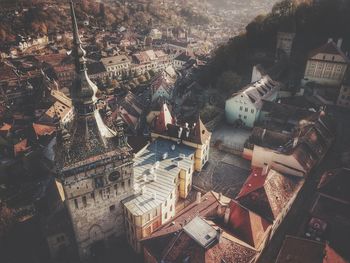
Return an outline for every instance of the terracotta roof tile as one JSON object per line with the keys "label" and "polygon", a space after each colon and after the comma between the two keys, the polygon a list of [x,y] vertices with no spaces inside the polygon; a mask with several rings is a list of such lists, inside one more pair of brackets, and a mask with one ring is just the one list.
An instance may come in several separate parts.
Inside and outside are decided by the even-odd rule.
{"label": "terracotta roof tile", "polygon": [[327,244],[322,243],[297,237],[287,236],[285,240],[277,258],[276,263],[288,263],[292,262],[305,263],[348,263]]}
{"label": "terracotta roof tile", "polygon": [[37,137],[42,136],[48,135],[52,135],[56,130],[56,128],[55,127],[46,125],[33,123],[33,128]]}

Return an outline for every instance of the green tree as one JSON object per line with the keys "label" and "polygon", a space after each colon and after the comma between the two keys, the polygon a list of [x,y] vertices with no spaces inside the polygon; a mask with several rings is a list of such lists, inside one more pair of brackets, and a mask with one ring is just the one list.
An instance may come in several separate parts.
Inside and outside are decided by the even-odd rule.
{"label": "green tree", "polygon": [[233,91],[237,91],[240,87],[241,81],[241,77],[236,73],[232,71],[226,71],[222,73],[218,79],[216,86],[218,90],[226,92]]}

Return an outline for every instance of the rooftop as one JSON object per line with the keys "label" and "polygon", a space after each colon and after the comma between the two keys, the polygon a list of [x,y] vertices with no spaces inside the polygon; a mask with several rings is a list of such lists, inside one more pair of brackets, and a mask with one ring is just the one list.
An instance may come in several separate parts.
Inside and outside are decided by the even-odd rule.
{"label": "rooftop", "polygon": [[330,40],[325,44],[318,48],[317,48],[310,52],[309,57],[310,58],[311,58],[320,53],[336,55],[340,55],[344,60],[345,62],[349,63],[349,59],[337,44],[332,40]]}
{"label": "rooftop", "polygon": [[297,237],[287,236],[283,243],[282,247],[277,258],[276,263],[288,263],[292,262],[305,263],[344,263],[348,262],[339,255],[327,244],[322,243]]}
{"label": "rooftop", "polygon": [[130,63],[130,62],[129,58],[125,55],[119,55],[117,56],[102,58],[101,61],[102,62],[104,66],[112,66],[125,63]]}
{"label": "rooftop", "polygon": [[191,220],[188,224],[183,227],[183,230],[193,239],[200,245],[204,248],[208,248],[217,238],[217,232],[215,228],[214,228],[210,225],[204,220],[199,217],[195,217],[195,218]]}
{"label": "rooftop", "polygon": [[182,169],[187,171],[193,167],[194,159],[193,161],[195,151],[191,148],[182,144],[174,144],[174,142],[168,140],[158,139],[153,142],[143,151],[138,154],[134,160],[134,179],[136,195],[128,199],[124,203],[125,207],[134,215],[139,216],[144,214],[166,201],[177,186],[176,182],[179,174]]}
{"label": "rooftop", "polygon": [[290,200],[298,191],[301,188],[303,180],[300,179],[293,176],[284,175],[273,170],[265,170],[256,168],[252,170],[252,172],[243,186],[240,192],[236,198],[241,204],[267,219],[273,222],[284,209]]}
{"label": "rooftop", "polygon": [[231,98],[232,97],[240,96],[244,95],[248,97],[252,104],[254,104],[259,108],[263,107],[262,106],[262,100],[267,100],[277,92],[280,88],[282,84],[278,82],[273,80],[267,75],[265,75],[259,80],[246,86],[240,91],[236,93],[232,94]]}

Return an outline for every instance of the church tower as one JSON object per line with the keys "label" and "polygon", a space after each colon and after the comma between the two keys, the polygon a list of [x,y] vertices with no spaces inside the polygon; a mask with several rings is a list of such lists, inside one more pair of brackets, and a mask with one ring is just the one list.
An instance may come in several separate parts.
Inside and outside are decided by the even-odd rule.
{"label": "church tower", "polygon": [[75,112],[75,116],[71,126],[68,130],[64,130],[57,138],[56,157],[56,166],[57,176],[63,187],[65,195],[65,203],[68,209],[74,230],[75,238],[80,257],[84,258],[95,252],[97,248],[108,245],[107,240],[112,237],[122,235],[124,231],[123,224],[123,213],[121,201],[133,194],[133,156],[131,147],[128,145],[121,125],[118,126],[118,132],[114,131],[106,126],[96,106],[97,100],[96,95],[98,88],[88,77],[85,57],[86,53],[82,46],[79,35],[73,2],[70,3],[73,31],[73,50],[72,54],[75,63],[76,77],[72,85],[70,92]]}

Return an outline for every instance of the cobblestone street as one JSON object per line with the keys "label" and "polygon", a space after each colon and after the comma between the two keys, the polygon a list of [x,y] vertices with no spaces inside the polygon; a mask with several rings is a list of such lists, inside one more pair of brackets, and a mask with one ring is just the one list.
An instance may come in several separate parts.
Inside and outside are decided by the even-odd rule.
{"label": "cobblestone street", "polygon": [[249,174],[250,166],[250,162],[238,156],[220,151],[213,147],[212,146],[209,158],[209,162],[201,173],[193,177],[193,185],[199,189],[197,190],[208,191],[213,190],[217,192],[221,192],[228,197],[234,198],[240,190],[243,184],[247,178]]}

